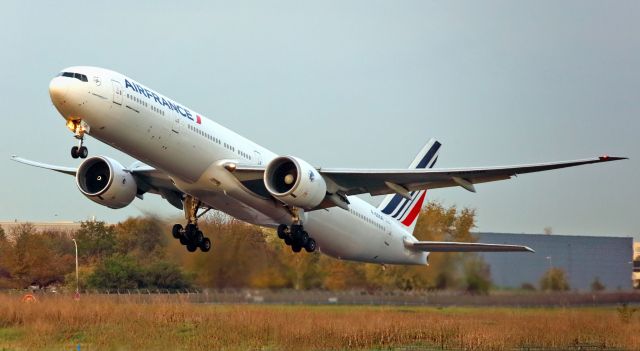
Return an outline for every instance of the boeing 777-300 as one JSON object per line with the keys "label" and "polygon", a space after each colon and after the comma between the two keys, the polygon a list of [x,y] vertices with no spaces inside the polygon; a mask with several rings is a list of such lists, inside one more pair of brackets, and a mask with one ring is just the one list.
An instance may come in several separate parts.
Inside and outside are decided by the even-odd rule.
{"label": "boeing 777-300", "polygon": [[[503,180],[521,174],[624,159],[606,156],[571,161],[508,166],[441,169],[434,168],[442,144],[432,139],[420,150],[407,169],[341,169],[317,167],[298,157],[277,154],[249,140],[175,101],[120,73],[97,67],[78,66],[65,69],[50,81],[50,98],[79,143],[71,149],[71,157],[84,159],[77,168],[50,165],[12,156],[15,161],[52,170],[73,176],[81,193],[96,203],[115,209],[123,208],[147,193],[160,195],[176,208],[184,211],[186,223],[173,225],[172,234],[190,251],[210,251],[211,242],[198,227],[198,220],[207,210],[216,209],[245,222],[277,229],[277,234],[294,252],[319,250],[323,253],[341,259],[384,264],[426,264],[430,252],[478,252],[533,251],[526,246],[454,242],[419,241],[412,234],[425,200],[427,188],[459,187],[475,193],[475,184]],[[89,135],[124,152],[138,160],[128,167],[107,156],[89,157],[84,135]],[[358,194],[387,195],[377,208],[359,198]]]}

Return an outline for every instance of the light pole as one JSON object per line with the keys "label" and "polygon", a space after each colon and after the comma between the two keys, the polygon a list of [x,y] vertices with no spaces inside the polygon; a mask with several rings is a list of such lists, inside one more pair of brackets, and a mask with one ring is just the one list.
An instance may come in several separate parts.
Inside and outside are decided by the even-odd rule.
{"label": "light pole", "polygon": [[75,250],[75,256],[76,276],[76,298],[79,297],[79,281],[78,262],[78,249],[76,240],[73,237],[72,241],[74,242]]}
{"label": "light pole", "polygon": [[552,271],[553,267],[552,262],[552,256],[547,256],[545,257],[549,262],[549,271],[545,274],[548,285],[547,289],[549,290],[553,290],[552,285],[553,284],[552,281],[553,281],[552,276]]}

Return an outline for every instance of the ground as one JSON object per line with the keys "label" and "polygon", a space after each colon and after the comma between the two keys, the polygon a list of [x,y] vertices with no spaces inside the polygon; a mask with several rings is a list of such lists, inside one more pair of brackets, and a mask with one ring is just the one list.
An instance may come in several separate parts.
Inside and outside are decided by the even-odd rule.
{"label": "ground", "polygon": [[77,350],[79,344],[81,350],[209,350],[213,349],[240,350],[248,349],[291,350],[359,349],[363,350],[400,349],[530,350],[535,349],[640,349],[640,313],[636,314],[632,308],[619,306],[570,308],[444,307],[338,306],[234,304],[227,305],[191,303],[177,296],[160,296],[144,301],[104,296],[84,296],[78,301],[67,295],[41,298],[32,303],[25,303],[16,295],[0,295],[0,350]]}

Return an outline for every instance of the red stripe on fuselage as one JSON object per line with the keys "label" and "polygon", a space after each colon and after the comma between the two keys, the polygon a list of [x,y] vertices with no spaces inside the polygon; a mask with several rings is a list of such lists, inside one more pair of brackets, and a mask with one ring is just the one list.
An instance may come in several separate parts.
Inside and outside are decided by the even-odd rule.
{"label": "red stripe on fuselage", "polygon": [[417,217],[421,210],[424,200],[426,196],[426,191],[424,191],[415,205],[405,219],[401,223],[406,226],[409,227]]}

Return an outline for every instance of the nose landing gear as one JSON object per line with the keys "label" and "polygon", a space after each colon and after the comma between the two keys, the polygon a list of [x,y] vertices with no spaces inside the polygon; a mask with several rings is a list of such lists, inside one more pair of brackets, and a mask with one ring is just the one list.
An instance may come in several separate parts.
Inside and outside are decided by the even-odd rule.
{"label": "nose landing gear", "polygon": [[317,247],[317,244],[315,240],[309,236],[309,234],[304,230],[302,225],[298,224],[294,224],[289,227],[285,224],[281,224],[277,230],[278,237],[284,241],[286,245],[291,246],[293,252],[300,252],[303,248],[310,253],[316,251]]}
{"label": "nose landing gear", "polygon": [[75,159],[80,158],[85,159],[88,155],[88,149],[83,145],[84,135],[86,130],[81,120],[69,120],[67,123],[67,127],[75,133],[75,137],[78,141],[78,146],[73,146],[71,149],[71,156]]}
{"label": "nose landing gear", "polygon": [[202,252],[208,252],[211,248],[211,242],[209,238],[205,237],[203,233],[199,228],[197,223],[198,219],[212,208],[208,208],[203,212],[199,214],[197,213],[202,204],[200,201],[189,195],[187,195],[184,200],[183,205],[187,223],[185,227],[180,224],[174,224],[172,231],[173,237],[179,240],[181,244],[185,246],[189,252],[195,252],[199,247]]}

